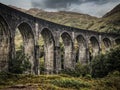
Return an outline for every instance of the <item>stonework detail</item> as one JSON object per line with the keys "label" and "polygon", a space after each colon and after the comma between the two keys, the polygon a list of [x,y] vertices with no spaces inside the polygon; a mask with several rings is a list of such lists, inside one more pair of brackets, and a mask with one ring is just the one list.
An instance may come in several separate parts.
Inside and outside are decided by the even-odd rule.
{"label": "stonework detail", "polygon": [[[58,73],[63,69],[72,68],[72,70],[77,62],[83,63],[81,64],[86,64],[90,61],[91,57],[95,57],[97,55],[102,51],[102,47],[104,46],[104,50],[108,50],[112,47],[117,44],[120,44],[120,36],[119,34],[115,34],[101,33],[93,31],[85,30],[61,25],[37,18],[7,6],[2,4],[0,4],[0,71],[9,70],[9,60],[15,56],[15,46],[14,41],[16,28],[18,28],[20,31],[23,38],[23,42],[24,52],[29,58],[29,60],[32,64],[31,71],[32,74],[40,74],[40,73],[39,57],[40,53],[38,49],[41,47],[38,45],[38,41],[42,38],[38,36],[41,35],[44,41],[44,51],[45,73],[48,74]],[[63,59],[64,59],[62,62],[61,53],[60,42],[60,38],[62,39],[64,47],[64,52]],[[75,40],[77,41],[78,47],[78,51],[75,51]],[[76,54],[78,60],[76,61]]]}

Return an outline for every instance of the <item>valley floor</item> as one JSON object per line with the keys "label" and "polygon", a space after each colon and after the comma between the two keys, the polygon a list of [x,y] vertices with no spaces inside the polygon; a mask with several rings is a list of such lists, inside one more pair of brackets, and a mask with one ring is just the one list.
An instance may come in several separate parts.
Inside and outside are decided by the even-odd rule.
{"label": "valley floor", "polygon": [[62,74],[58,75],[41,75],[37,76],[33,75],[21,75],[5,74],[0,74],[0,90],[120,90],[120,72],[115,72],[111,74],[110,74],[103,78],[99,78],[95,79],[90,77],[89,75],[84,77],[70,77],[72,76]]}

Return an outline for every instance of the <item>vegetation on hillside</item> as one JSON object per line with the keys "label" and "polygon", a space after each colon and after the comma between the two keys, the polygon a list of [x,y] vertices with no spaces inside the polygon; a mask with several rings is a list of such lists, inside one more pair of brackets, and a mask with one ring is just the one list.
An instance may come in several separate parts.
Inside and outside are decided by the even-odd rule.
{"label": "vegetation on hillside", "polygon": [[[76,64],[75,69],[70,69],[62,70],[61,74],[57,75],[41,75],[35,76],[37,75],[31,75],[21,74],[19,73],[23,73],[31,67],[30,63],[28,61],[27,57],[18,52],[18,54],[14,60],[11,60],[10,64],[11,64],[10,68],[10,72],[0,72],[0,89],[10,88],[15,90],[16,88],[20,88],[22,89],[30,87],[36,90],[36,89],[41,90],[120,90],[120,45],[115,48],[110,50],[110,52],[96,56],[89,65],[81,65],[80,63]],[[102,18],[98,18],[87,15],[75,13],[60,11],[62,12],[46,12],[41,10],[31,9],[29,11],[25,11],[23,12],[29,13],[35,16],[51,21],[61,24],[74,27],[85,29],[89,29],[98,31],[103,32],[111,32],[120,33],[120,24],[119,26],[120,18],[120,13],[119,11],[115,12],[111,11],[113,13],[108,15],[107,15]],[[41,39],[42,41],[39,42],[41,48],[40,48],[42,52],[40,58],[41,69],[43,70],[40,72],[44,74],[44,57],[43,59],[44,53],[44,47],[43,40]],[[23,42],[20,40],[20,42],[16,42],[17,50],[20,51],[21,46]],[[17,34],[16,40],[19,41],[20,38],[21,40],[21,38],[20,34]],[[61,45],[61,51],[63,51],[62,55],[61,55],[63,58],[64,51],[62,43]],[[18,74],[13,74],[13,73],[17,73]]]}
{"label": "vegetation on hillside", "polygon": [[92,60],[91,64],[92,72],[91,73],[93,77],[103,77],[107,75],[107,74],[116,70],[120,72],[120,46],[119,46],[115,47],[115,48],[110,50],[110,51],[105,54],[101,54],[97,56]]}
{"label": "vegetation on hillside", "polygon": [[36,16],[36,17],[44,19],[50,21],[60,24],[68,26],[75,27],[82,29],[92,30],[102,32],[116,33],[120,33],[120,23],[119,25],[120,19],[120,4],[117,6],[112,10],[105,15],[104,14],[103,18],[98,18],[85,14],[76,13],[72,12],[63,11],[55,12],[48,12],[34,8],[30,9],[31,10],[26,11],[26,13]]}
{"label": "vegetation on hillside", "polygon": [[[17,88],[22,88],[22,89],[30,87],[33,90],[37,90],[35,89],[42,90],[119,90],[120,88],[120,46],[115,47],[117,48],[111,49],[111,51],[106,54],[103,55],[103,54],[100,55],[95,57],[91,63],[93,63],[89,65],[92,66],[92,72],[90,72],[88,65],[82,65],[78,63],[75,68],[74,70],[67,69],[60,74],[58,75],[36,75],[38,76],[33,75],[17,74],[15,74],[3,72],[0,73],[0,89],[7,88],[14,90]],[[18,66],[17,68],[19,68]]]}
{"label": "vegetation on hillside", "polygon": [[83,29],[92,30],[101,32],[116,33],[120,33],[120,23],[119,25],[120,21],[120,4],[118,5],[113,9],[102,17],[100,18],[95,17],[85,14],[78,13],[72,12],[63,11],[55,12],[48,12],[40,9],[34,8],[28,9],[30,10],[25,10],[12,6],[11,7],[22,11],[23,12],[30,14],[36,17],[40,18],[53,22],[64,25],[78,28]]}
{"label": "vegetation on hillside", "polygon": [[27,90],[28,87],[29,89],[30,90],[119,90],[120,88],[120,72],[116,71],[112,73],[109,73],[106,77],[99,79],[100,78],[95,79],[86,77],[72,77],[68,75],[42,75],[38,76],[30,75],[13,74],[9,73],[0,73],[0,89],[13,90],[15,90],[19,88],[20,89]]}

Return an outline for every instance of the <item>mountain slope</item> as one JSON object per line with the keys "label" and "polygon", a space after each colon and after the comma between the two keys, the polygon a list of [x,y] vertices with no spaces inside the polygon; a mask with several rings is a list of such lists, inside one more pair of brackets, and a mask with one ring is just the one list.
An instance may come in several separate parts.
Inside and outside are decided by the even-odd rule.
{"label": "mountain slope", "polygon": [[[97,31],[107,32],[111,32],[120,33],[120,4],[118,5],[109,12],[102,17],[94,26],[98,26],[96,28]],[[94,29],[94,27],[91,28]]]}
{"label": "mountain slope", "polygon": [[36,17],[40,18],[53,22],[64,25],[78,28],[83,29],[92,30],[102,32],[109,32],[120,33],[120,4],[118,5],[109,12],[106,14],[101,18],[94,17],[86,14],[77,13],[73,12],[62,11],[56,12],[48,12],[40,9],[34,8],[32,8],[28,10],[26,10],[14,7],[13,8],[17,9],[24,12],[32,15]]}
{"label": "mountain slope", "polygon": [[[38,10],[39,9],[34,8],[29,10],[25,13],[31,14],[37,17],[47,20],[60,24],[62,24],[68,26],[75,27],[83,29],[88,29],[92,24],[93,26],[94,21],[95,23],[97,18],[95,17],[93,17],[89,15],[77,13],[63,11],[55,12],[48,12],[41,10],[40,9],[38,13]],[[36,10],[37,12],[37,13],[35,12]],[[33,13],[34,12],[36,13]]]}

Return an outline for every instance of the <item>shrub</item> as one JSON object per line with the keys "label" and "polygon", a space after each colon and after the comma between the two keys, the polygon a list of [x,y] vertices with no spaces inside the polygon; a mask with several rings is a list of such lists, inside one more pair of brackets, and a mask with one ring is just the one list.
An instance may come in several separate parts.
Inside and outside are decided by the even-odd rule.
{"label": "shrub", "polygon": [[89,65],[82,65],[81,63],[77,63],[75,67],[75,69],[68,69],[70,68],[62,70],[62,73],[70,75],[76,77],[84,76],[90,73],[89,70],[90,72],[89,67]]}
{"label": "shrub", "polygon": [[45,72],[44,60],[43,56],[42,59],[41,57],[39,61],[40,63],[40,74],[44,74]]}
{"label": "shrub", "polygon": [[89,65],[85,64],[82,65],[81,63],[77,63],[75,67],[75,71],[77,75],[78,74],[79,77],[80,75],[84,76],[90,73],[89,70],[90,72],[89,68],[90,70]]}
{"label": "shrub", "polygon": [[25,71],[29,71],[31,69],[31,65],[27,57],[27,56],[24,55],[21,51],[22,50],[16,52],[16,57],[14,59],[10,60],[9,65],[9,71],[12,73],[21,74],[25,72]]}
{"label": "shrub", "polygon": [[65,78],[60,78],[62,79],[56,79],[51,82],[51,83],[60,87],[69,88],[73,88],[77,89],[89,87],[91,86],[87,83],[82,82],[78,80]]}
{"label": "shrub", "polygon": [[110,50],[110,52],[109,52],[104,55],[102,54],[97,56],[93,59],[91,64],[92,68],[92,76],[95,77],[102,77],[106,76],[109,72],[116,71],[114,70],[120,71],[120,46],[118,46],[115,48]]}

